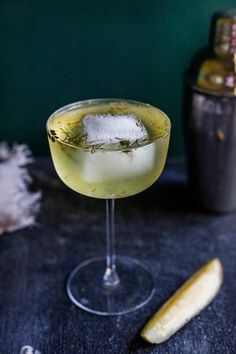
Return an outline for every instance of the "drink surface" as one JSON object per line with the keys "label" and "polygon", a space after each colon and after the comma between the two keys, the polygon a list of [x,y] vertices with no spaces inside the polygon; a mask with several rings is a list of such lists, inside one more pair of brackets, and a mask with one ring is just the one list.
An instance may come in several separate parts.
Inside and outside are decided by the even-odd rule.
{"label": "drink surface", "polygon": [[170,121],[164,113],[152,106],[126,101],[100,100],[96,101],[87,101],[88,104],[69,105],[53,114],[48,121],[47,126],[50,148],[55,168],[62,181],[72,189],[82,194],[97,198],[119,198],[131,196],[144,190],[154,183],[160,175],[165,163],[169,141]]}

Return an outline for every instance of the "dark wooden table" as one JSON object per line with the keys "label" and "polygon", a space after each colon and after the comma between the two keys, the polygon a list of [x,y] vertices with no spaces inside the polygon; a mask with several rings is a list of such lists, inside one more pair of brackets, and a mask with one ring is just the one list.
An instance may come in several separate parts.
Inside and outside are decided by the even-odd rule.
{"label": "dark wooden table", "polygon": [[[64,186],[57,177],[49,159],[39,159],[32,168],[36,187],[43,191],[42,207],[38,219],[38,226],[0,237],[0,354],[19,354],[22,346],[29,345],[42,354],[103,354],[110,353],[117,354],[130,353],[221,354],[236,353],[236,214],[216,215],[208,214],[197,209],[189,198],[186,183],[186,176],[183,163],[178,161],[169,161],[159,182],[144,193],[117,202],[117,249],[119,254],[130,255],[143,261],[154,274],[156,282],[156,293],[151,302],[141,309],[127,315],[115,317],[100,317],[84,312],[71,303],[65,291],[65,282],[71,270],[80,262],[92,256],[104,254],[104,201],[84,197],[75,193]],[[223,287],[213,303],[167,342],[158,346],[146,344],[139,337],[140,330],[153,312],[195,271],[205,262],[216,256],[223,261],[225,276]]]}

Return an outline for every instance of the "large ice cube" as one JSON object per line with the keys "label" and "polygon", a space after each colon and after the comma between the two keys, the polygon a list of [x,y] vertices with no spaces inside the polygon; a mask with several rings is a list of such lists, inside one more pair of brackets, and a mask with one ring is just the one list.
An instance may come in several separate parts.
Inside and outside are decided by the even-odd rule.
{"label": "large ice cube", "polygon": [[99,151],[93,154],[86,154],[83,165],[82,172],[84,180],[88,183],[103,183],[109,185],[109,183],[114,183],[115,180],[121,185],[126,180],[133,178],[135,185],[135,180],[141,176],[148,176],[154,168],[155,160],[155,145],[149,144],[133,151],[131,155],[123,152],[111,151],[104,154],[103,152]]}
{"label": "large ice cube", "polygon": [[106,145],[111,144],[118,144],[122,141],[127,141],[128,145],[136,142],[140,143],[148,137],[147,131],[141,120],[137,118],[134,114],[90,114],[84,117],[82,123],[82,129],[83,133],[86,137],[85,141],[87,145],[102,144]]}

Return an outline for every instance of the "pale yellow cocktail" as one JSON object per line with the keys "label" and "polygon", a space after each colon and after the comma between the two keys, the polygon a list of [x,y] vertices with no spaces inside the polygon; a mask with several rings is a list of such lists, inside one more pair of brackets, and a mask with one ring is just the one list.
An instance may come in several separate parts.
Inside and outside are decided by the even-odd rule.
{"label": "pale yellow cocktail", "polygon": [[[136,194],[146,189],[158,179],[164,167],[168,148],[170,123],[166,115],[158,109],[151,106],[133,102],[115,101],[103,102],[86,105],[72,105],[68,109],[56,111],[48,123],[48,135],[51,152],[56,171],[65,184],[75,191],[88,196],[98,198],[122,198]],[[110,134],[110,138],[106,137]]]}

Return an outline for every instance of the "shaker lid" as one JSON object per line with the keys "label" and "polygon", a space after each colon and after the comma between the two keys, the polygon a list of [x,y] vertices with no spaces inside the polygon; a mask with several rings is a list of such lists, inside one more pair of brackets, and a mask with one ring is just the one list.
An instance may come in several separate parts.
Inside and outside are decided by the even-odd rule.
{"label": "shaker lid", "polygon": [[193,61],[188,77],[191,83],[196,89],[213,94],[222,95],[236,96],[236,9],[231,9],[219,13],[214,16],[213,29],[213,38],[208,48],[206,48],[197,54]]}

